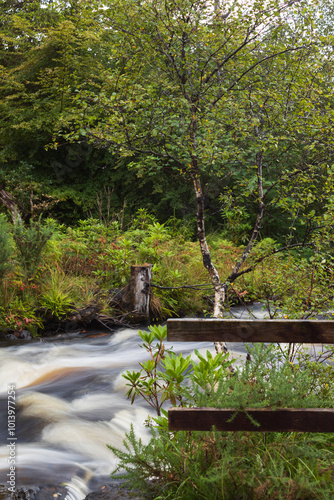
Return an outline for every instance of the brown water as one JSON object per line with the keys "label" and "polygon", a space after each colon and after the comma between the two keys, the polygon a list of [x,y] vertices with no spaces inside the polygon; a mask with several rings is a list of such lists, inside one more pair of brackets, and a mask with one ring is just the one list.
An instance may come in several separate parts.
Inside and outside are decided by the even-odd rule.
{"label": "brown water", "polygon": [[[110,335],[68,339],[64,338],[33,342],[0,348],[0,486],[6,491],[9,469],[9,463],[7,401],[8,386],[15,385],[17,398],[15,455],[16,465],[16,486],[65,483],[67,490],[66,500],[82,500],[93,487],[95,482],[109,476],[116,464],[115,458],[106,446],[107,443],[121,448],[125,433],[133,425],[136,433],[145,441],[149,436],[149,432],[143,424],[149,413],[149,408],[139,401],[132,406],[125,396],[126,386],[121,374],[128,369],[138,369],[140,361],[145,360],[145,351],[138,346],[140,339],[136,330],[126,329]],[[178,343],[175,350],[187,353],[196,348],[213,348],[211,343],[193,344]]]}

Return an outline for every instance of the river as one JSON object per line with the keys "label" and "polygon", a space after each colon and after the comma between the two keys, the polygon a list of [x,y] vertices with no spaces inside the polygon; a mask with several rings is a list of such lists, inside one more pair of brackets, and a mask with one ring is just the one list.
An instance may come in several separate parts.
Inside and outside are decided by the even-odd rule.
{"label": "river", "polygon": [[[107,443],[121,448],[124,436],[132,423],[136,432],[144,441],[149,439],[149,432],[144,423],[149,414],[149,407],[139,399],[132,406],[125,396],[126,386],[121,374],[130,369],[138,369],[140,362],[146,359],[145,350],[139,347],[140,339],[137,330],[123,329],[112,334],[98,331],[84,334],[72,334],[30,341],[24,341],[20,344],[1,346],[0,354],[0,500],[9,498],[8,492],[11,452],[15,459],[15,482],[17,487],[37,485],[47,485],[54,488],[62,484],[65,492],[61,498],[68,500],[83,500],[87,494],[108,479],[116,464],[114,455],[106,447]],[[16,404],[15,437],[8,437],[8,413],[8,392],[15,386]],[[175,352],[182,352],[186,355],[195,349],[214,352],[212,343],[187,343],[174,343]],[[240,344],[228,345],[242,361],[245,355],[244,347]],[[256,316],[260,319],[264,315],[259,307]],[[56,494],[50,494],[50,498],[57,498]],[[166,342],[166,347],[171,348],[171,344]]]}
{"label": "river", "polygon": [[[139,347],[140,338],[137,330],[124,329],[112,334],[94,332],[84,335],[71,335],[32,341],[0,348],[0,434],[1,438],[0,457],[0,500],[8,499],[7,484],[9,469],[8,461],[11,448],[6,445],[15,442],[16,487],[45,484],[52,485],[64,483],[67,491],[67,500],[82,500],[96,485],[105,480],[116,465],[114,456],[106,447],[107,443],[121,448],[125,432],[129,430],[131,423],[143,440],[148,439],[148,429],[143,425],[149,413],[149,407],[138,399],[132,406],[125,396],[126,386],[121,374],[128,369],[138,369],[140,362],[146,359],[144,350]],[[16,418],[15,441],[8,437],[7,393],[15,386],[16,400]],[[176,343],[174,351],[186,354],[194,349],[213,350],[212,343]]]}

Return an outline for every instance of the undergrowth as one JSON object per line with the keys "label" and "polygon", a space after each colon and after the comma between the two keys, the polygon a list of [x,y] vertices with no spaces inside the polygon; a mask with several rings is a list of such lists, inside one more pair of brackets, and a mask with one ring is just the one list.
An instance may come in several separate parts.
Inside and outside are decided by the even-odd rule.
{"label": "undergrowth", "polygon": [[140,489],[146,498],[182,500],[213,499],[332,499],[334,494],[334,436],[330,434],[296,433],[227,432],[169,431],[164,405],[218,407],[233,408],[237,411],[250,407],[256,408],[263,407],[333,407],[334,399],[333,379],[334,375],[333,366],[314,362],[300,350],[294,364],[290,360],[288,350],[282,352],[276,348],[258,344],[248,348],[251,359],[241,368],[236,368],[233,373],[229,369],[231,362],[225,354],[212,355],[209,351],[204,355],[195,350],[196,358],[179,356],[165,350],[166,328],[155,326],[148,332],[140,332],[144,347],[149,355],[148,361],[142,363],[139,371],[127,372],[123,375],[129,387],[128,395],[132,403],[137,396],[142,398],[156,411],[156,417],[148,419],[147,424],[151,430],[152,435],[148,444],[144,444],[131,428],[124,441],[124,449],[107,446],[119,460],[112,477],[124,478],[131,487]]}
{"label": "undergrowth", "polygon": [[119,466],[112,477],[125,479],[131,487],[139,489],[145,494],[145,498],[182,500],[265,499],[332,499],[334,494],[334,437],[321,434],[274,433],[269,434],[238,432],[232,434],[214,431],[208,432],[190,432],[180,431],[174,434],[162,429],[152,429],[152,437],[148,445],[144,445],[131,429],[124,442],[125,452],[108,446],[119,460]]}
{"label": "undergrowth", "polygon": [[[107,226],[94,219],[80,220],[77,227],[67,227],[51,219],[33,221],[27,227],[20,223],[11,225],[3,215],[0,219],[0,306],[3,312],[0,318],[0,330],[21,330],[22,313],[15,324],[15,311],[19,302],[21,312],[26,306],[27,314],[22,316],[29,321],[35,319],[36,328],[51,316],[63,320],[70,317],[73,311],[81,308],[92,307],[108,315],[114,314],[113,293],[123,289],[129,281],[131,265],[152,264],[151,322],[160,321],[172,316],[199,315],[211,316],[213,303],[213,289],[204,267],[197,243],[191,240],[190,230],[174,218],[162,224],[144,210],[139,210],[132,222],[126,229],[121,229],[116,220]],[[320,251],[269,255],[277,248],[277,243],[269,238],[258,242],[248,261],[253,270],[229,285],[225,306],[227,313],[232,305],[264,301],[269,317],[312,318],[324,310],[330,311],[334,307],[333,278],[330,259]],[[223,282],[244,250],[217,233],[208,237],[209,247]],[[265,255],[265,261],[257,263]]]}

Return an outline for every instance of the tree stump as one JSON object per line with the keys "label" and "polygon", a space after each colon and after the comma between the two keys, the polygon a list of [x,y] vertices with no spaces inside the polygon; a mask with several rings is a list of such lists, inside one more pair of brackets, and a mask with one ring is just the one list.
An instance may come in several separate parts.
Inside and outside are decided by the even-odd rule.
{"label": "tree stump", "polygon": [[151,288],[151,282],[152,270],[151,272],[152,264],[145,264],[140,266],[131,266],[131,273],[130,280],[126,296],[127,307],[131,312],[133,321],[149,321],[150,318],[149,311]]}

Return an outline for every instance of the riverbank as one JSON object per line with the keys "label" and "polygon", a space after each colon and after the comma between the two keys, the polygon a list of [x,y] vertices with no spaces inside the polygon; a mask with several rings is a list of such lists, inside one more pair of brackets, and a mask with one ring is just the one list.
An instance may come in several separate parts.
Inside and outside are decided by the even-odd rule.
{"label": "riverbank", "polygon": [[[152,266],[152,276],[150,292],[149,317],[151,322],[160,322],[170,317],[209,315],[213,313],[214,289],[204,266],[198,243],[191,240],[191,235],[181,225],[175,225],[175,220],[161,224],[148,216],[134,219],[130,227],[123,231],[115,225],[106,226],[93,219],[80,221],[77,228],[66,227],[52,220],[33,223],[31,227],[22,229],[22,239],[14,239],[14,229],[10,224],[4,233],[6,251],[0,257],[0,332],[21,338],[27,331],[32,336],[43,336],[45,331],[56,333],[78,329],[123,327],[141,322],[133,317],[133,307],[129,306],[126,296],[126,289],[130,281],[130,266]],[[280,244],[268,237],[256,243],[248,260],[248,272],[242,271],[238,279],[227,285],[225,309],[238,304],[251,304],[257,301],[266,302],[269,318],[282,314],[290,318],[312,318],[321,310],[334,308],[333,281],[334,277],[324,258],[319,262],[320,256],[314,257],[313,250],[308,248],[285,252],[276,251]],[[208,235],[210,252],[221,277],[222,283],[242,254],[245,248],[225,239],[221,234]],[[37,255],[33,250],[36,245],[41,247]]]}

